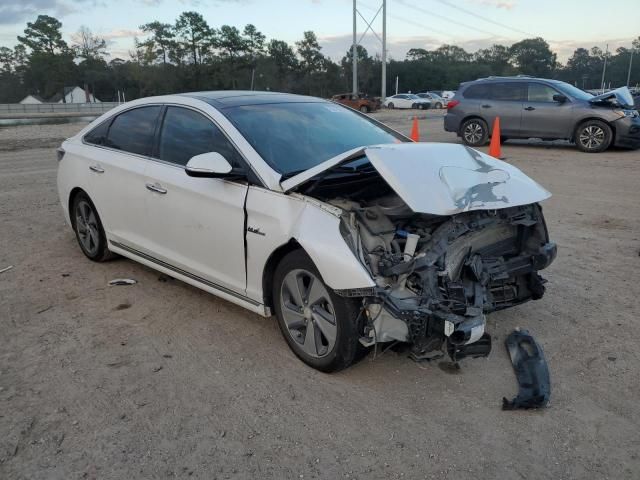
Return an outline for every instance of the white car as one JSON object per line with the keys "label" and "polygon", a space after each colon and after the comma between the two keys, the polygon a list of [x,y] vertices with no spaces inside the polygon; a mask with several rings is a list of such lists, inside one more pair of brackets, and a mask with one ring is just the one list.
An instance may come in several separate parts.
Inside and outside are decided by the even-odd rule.
{"label": "white car", "polygon": [[86,257],[101,262],[118,253],[264,316],[276,315],[284,337],[295,354],[312,367],[328,372],[347,367],[377,342],[410,342],[414,358],[429,358],[448,352],[455,360],[466,355],[488,354],[490,344],[484,331],[486,313],[541,297],[544,289],[537,271],[546,267],[555,257],[539,204],[549,193],[514,167],[459,144],[417,144],[367,116],[325,100],[287,94],[225,91],[151,97],[126,103],[105,114],[64,142],[58,152],[58,190],[64,213]]}
{"label": "white car", "polygon": [[396,108],[401,109],[428,109],[431,105],[431,101],[428,99],[421,98],[413,94],[399,94],[387,97],[383,105],[386,107],[392,109]]}

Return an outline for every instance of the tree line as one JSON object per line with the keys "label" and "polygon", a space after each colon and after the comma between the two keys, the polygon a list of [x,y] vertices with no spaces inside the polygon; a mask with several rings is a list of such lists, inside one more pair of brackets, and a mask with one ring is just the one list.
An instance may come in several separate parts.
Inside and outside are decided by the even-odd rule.
{"label": "tree line", "polygon": [[[202,15],[193,11],[182,12],[173,24],[154,21],[140,26],[144,39],[136,38],[128,59],[114,58],[109,61],[108,43],[84,26],[72,36],[70,45],[61,36],[62,23],[54,17],[40,14],[34,22],[29,22],[14,48],[0,47],[0,103],[15,103],[29,94],[37,94],[46,100],[67,86],[86,86],[101,101],[117,101],[117,91],[123,92],[127,100],[146,96],[197,90],[246,89],[282,91],[326,97],[351,90],[351,49],[338,61],[334,61],[323,54],[315,33],[307,30],[293,46],[282,40],[266,38],[254,25],[248,24],[241,30],[234,26],[211,27]],[[392,95],[396,76],[400,78],[400,90],[414,92],[429,89],[455,89],[460,82],[488,76],[524,74],[563,80],[585,89],[600,88],[603,64],[607,62],[606,83],[617,86],[626,84],[631,50],[620,46],[615,52],[604,53],[599,47],[576,49],[565,65],[560,64],[547,42],[541,38],[530,38],[507,46],[498,44],[471,53],[455,45],[443,45],[435,50],[411,49],[403,60],[390,60],[387,67],[388,93]],[[381,63],[379,56],[371,56],[363,46],[357,46],[360,91],[375,95],[380,95]],[[640,55],[629,79],[632,86],[640,82]],[[630,47],[640,54],[640,37]]]}

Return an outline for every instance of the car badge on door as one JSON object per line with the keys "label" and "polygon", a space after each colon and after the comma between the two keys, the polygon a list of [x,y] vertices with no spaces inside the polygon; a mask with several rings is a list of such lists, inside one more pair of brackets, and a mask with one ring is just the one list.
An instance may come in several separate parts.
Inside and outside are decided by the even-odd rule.
{"label": "car badge on door", "polygon": [[249,227],[248,226],[247,231],[261,236],[265,236],[266,234],[260,230],[260,228]]}

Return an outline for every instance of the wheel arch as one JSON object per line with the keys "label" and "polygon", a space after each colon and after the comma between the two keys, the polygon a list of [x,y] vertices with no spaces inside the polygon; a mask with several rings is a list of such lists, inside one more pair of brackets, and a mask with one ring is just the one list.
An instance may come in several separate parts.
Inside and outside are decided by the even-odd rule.
{"label": "wheel arch", "polygon": [[591,121],[598,121],[603,123],[607,125],[612,131],[612,139],[611,144],[613,145],[616,134],[616,129],[612,122],[609,121],[600,117],[594,116],[588,116],[578,120],[575,124],[571,134],[570,142],[576,142],[576,133],[580,126],[586,122]]}
{"label": "wheel arch", "polygon": [[69,219],[73,228],[75,226],[75,222],[73,212],[73,203],[75,199],[78,194],[83,193],[88,196],[86,191],[80,187],[75,186],[70,192],[68,198],[68,204],[67,204],[69,215]]}
{"label": "wheel arch", "polygon": [[487,127],[489,131],[489,135],[491,135],[491,126],[488,121],[481,116],[481,115],[474,113],[475,114],[470,114],[462,118],[462,119],[459,124],[458,131],[458,135],[461,136],[462,134],[462,125],[469,120],[476,119],[481,120],[487,124]]}
{"label": "wheel arch", "polygon": [[272,313],[274,307],[272,294],[275,271],[278,265],[286,255],[296,250],[304,250],[302,246],[292,237],[288,242],[280,246],[273,251],[267,260],[263,269],[262,282],[263,301],[265,306],[271,309]]}

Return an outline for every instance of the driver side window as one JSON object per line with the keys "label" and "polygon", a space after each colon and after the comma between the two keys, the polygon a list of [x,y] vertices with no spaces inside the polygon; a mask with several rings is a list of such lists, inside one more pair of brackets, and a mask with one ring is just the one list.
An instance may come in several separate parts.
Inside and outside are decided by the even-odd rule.
{"label": "driver side window", "polygon": [[541,102],[554,103],[553,96],[559,93],[554,89],[546,85],[538,83],[529,83],[528,88],[528,102]]}
{"label": "driver side window", "polygon": [[185,166],[192,157],[203,153],[214,152],[220,153],[235,168],[241,165],[240,155],[235,148],[217,126],[201,114],[192,110],[185,108],[169,106],[166,111],[158,144],[158,158],[165,161],[182,166]]}

